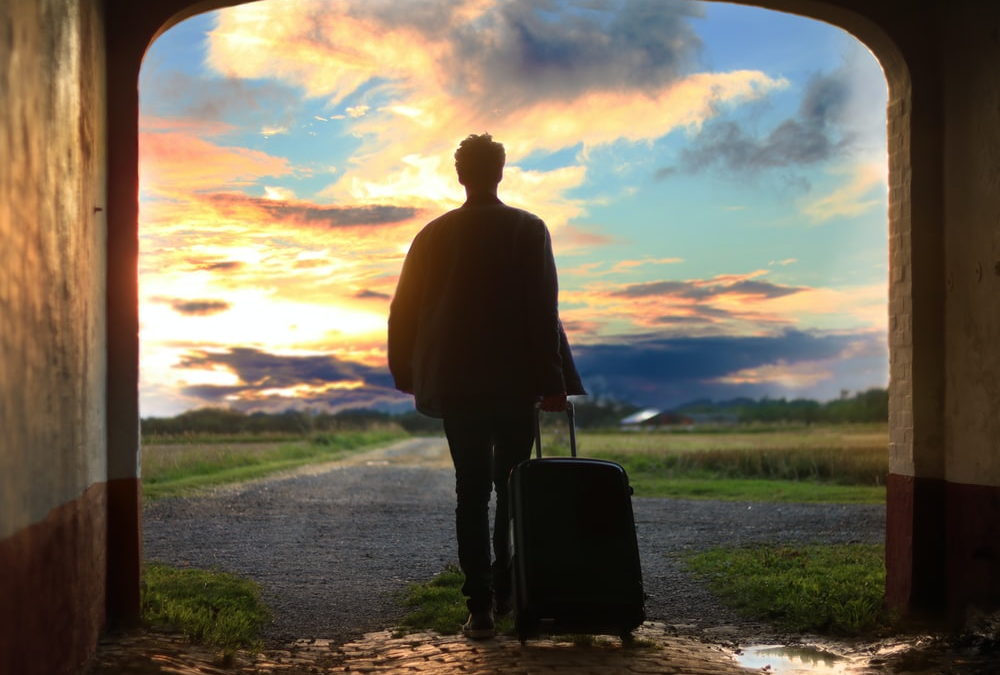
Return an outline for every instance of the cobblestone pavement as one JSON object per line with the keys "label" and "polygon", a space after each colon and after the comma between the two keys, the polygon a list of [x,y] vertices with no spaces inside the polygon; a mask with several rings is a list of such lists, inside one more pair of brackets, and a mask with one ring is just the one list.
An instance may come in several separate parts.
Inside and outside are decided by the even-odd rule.
{"label": "cobblestone pavement", "polygon": [[111,636],[101,643],[96,663],[87,675],[292,675],[322,673],[461,675],[646,675],[745,675],[752,672],[737,665],[732,655],[721,647],[669,635],[662,625],[647,623],[635,632],[636,645],[626,648],[618,638],[596,638],[588,645],[533,639],[523,645],[514,637],[502,636],[484,641],[471,641],[462,637],[423,633],[394,636],[390,630],[371,633],[356,641],[340,645],[323,640],[299,641],[284,649],[255,654],[240,652],[226,660],[207,647],[191,644],[179,635],[156,633]]}

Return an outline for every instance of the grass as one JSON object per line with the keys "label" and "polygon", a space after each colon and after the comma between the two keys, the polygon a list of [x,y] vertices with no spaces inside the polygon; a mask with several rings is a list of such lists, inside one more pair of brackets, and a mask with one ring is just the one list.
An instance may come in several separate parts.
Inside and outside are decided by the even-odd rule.
{"label": "grass", "polygon": [[178,569],[161,563],[147,562],[144,567],[142,589],[142,612],[144,622],[149,625],[165,625],[180,631],[193,640],[220,649],[229,655],[239,648],[260,648],[259,631],[269,619],[269,611],[260,598],[260,588],[256,583],[227,573],[190,568]]}
{"label": "grass", "polygon": [[861,636],[891,626],[893,620],[882,607],[885,586],[884,549],[878,545],[847,544],[794,547],[765,545],[734,549],[720,548],[686,557],[690,569],[708,582],[710,590],[729,606],[747,617],[768,621],[786,630],[804,633],[812,632],[840,636]]}
{"label": "grass", "polygon": [[142,456],[143,495],[149,500],[191,493],[199,489],[257,478],[309,464],[335,460],[350,454],[405,437],[405,433],[397,431],[361,431],[318,435],[305,439],[260,443],[254,436],[237,437],[240,441],[155,444],[144,445]]}
{"label": "grass", "polygon": [[[754,501],[880,503],[885,501],[885,477],[888,470],[887,429],[885,425],[829,425],[780,431],[737,431],[705,433],[580,433],[577,452],[582,456],[602,458],[621,463],[626,470],[637,496]],[[564,433],[549,437],[544,446],[547,455],[568,455]]]}
{"label": "grass", "polygon": [[402,599],[404,605],[411,609],[402,620],[402,627],[411,631],[420,631],[431,630],[444,635],[458,634],[468,615],[465,599],[461,592],[464,577],[460,569],[455,565],[450,565],[428,582],[409,584],[405,590]]}

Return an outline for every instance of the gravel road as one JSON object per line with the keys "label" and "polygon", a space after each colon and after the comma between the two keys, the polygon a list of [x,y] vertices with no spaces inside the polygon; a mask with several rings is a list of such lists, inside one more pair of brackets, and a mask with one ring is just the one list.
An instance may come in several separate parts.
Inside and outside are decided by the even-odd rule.
{"label": "gravel road", "polygon": [[[250,577],[261,583],[274,615],[264,639],[273,645],[300,638],[323,638],[344,641],[397,624],[404,612],[396,598],[409,582],[425,581],[457,559],[453,525],[454,483],[444,439],[417,437],[334,464],[310,467],[292,474],[222,489],[203,496],[160,500],[144,506],[144,558],[179,565],[214,568]],[[885,510],[881,505],[816,505],[674,500],[636,496],[633,501],[647,600],[647,618],[677,627],[678,633],[738,641],[767,637],[769,628],[744,622],[719,605],[683,568],[676,554],[718,546],[765,542],[776,543],[883,542]]]}

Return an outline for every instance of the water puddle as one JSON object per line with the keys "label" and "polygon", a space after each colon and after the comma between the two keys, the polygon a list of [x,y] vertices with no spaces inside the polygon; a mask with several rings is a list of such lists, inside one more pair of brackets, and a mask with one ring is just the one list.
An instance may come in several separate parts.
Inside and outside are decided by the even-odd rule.
{"label": "water puddle", "polygon": [[759,645],[744,648],[741,654],[736,657],[739,664],[745,668],[760,670],[771,675],[844,675],[850,672],[848,668],[853,665],[850,660],[814,647],[774,645]]}

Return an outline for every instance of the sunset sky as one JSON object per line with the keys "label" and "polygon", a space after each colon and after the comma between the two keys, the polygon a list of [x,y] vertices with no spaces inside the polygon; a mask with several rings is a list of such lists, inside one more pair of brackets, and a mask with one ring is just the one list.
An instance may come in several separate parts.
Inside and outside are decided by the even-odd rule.
{"label": "sunset sky", "polygon": [[410,398],[393,390],[386,366],[385,335],[388,307],[409,242],[425,222],[464,201],[454,174],[453,151],[466,134],[488,132],[506,145],[508,161],[499,197],[541,215],[551,230],[560,276],[560,309],[585,385],[592,394],[664,409],[698,398],[807,397],[821,400],[887,383],[887,175],[884,76],[869,50],[838,28],[803,18],[734,5],[662,0],[270,0],[197,16],[169,30],[150,47],[141,74],[140,205],[141,415],[162,416],[209,405],[275,411],[292,407],[405,409]]}

